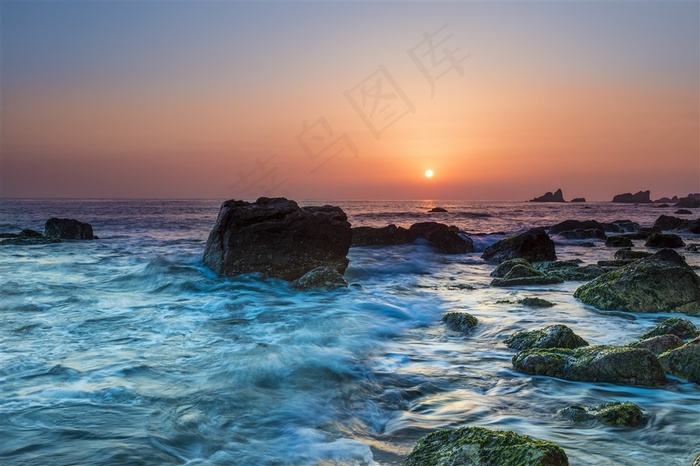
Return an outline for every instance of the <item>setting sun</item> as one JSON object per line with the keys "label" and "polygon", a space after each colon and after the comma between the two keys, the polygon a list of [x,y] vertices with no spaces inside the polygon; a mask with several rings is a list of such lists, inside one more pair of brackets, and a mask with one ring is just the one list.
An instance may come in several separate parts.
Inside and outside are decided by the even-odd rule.
{"label": "setting sun", "polygon": [[432,178],[434,174],[433,170],[429,169],[425,171],[425,176],[428,178]]}

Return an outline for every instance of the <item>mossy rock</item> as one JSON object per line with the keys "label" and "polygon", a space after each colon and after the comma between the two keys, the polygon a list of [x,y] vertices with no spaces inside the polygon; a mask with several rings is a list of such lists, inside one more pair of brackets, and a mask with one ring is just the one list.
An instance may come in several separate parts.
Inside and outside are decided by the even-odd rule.
{"label": "mossy rock", "polygon": [[501,263],[491,272],[490,276],[497,278],[504,278],[514,267],[518,265],[522,265],[527,267],[531,267],[530,262],[525,259],[519,258],[514,258]]}
{"label": "mossy rock", "polygon": [[647,349],[655,355],[659,355],[665,352],[679,347],[683,345],[683,340],[677,336],[672,334],[665,334],[663,335],[659,335],[632,343],[628,346]]}
{"label": "mossy rock", "polygon": [[657,386],[664,385],[666,381],[664,370],[655,356],[649,350],[627,347],[603,346],[592,346],[573,349],[555,348],[540,349],[536,348],[520,351],[513,357],[512,362],[515,369],[526,374],[533,375],[549,376],[574,381],[597,382],[644,386]]}
{"label": "mossy rock", "polygon": [[673,250],[663,249],[650,257],[636,261],[624,267],[607,273],[578,288],[573,295],[584,303],[605,310],[619,310],[635,312],[683,312],[689,314],[700,314],[700,277],[685,263],[684,259]]}
{"label": "mossy rock", "polygon": [[531,263],[543,261],[549,261],[556,260],[556,255],[554,242],[549,237],[543,228],[534,228],[520,234],[513,235],[497,242],[487,247],[481,257],[487,261],[501,263],[507,260],[517,258],[521,258],[525,259]]}
{"label": "mossy rock", "polygon": [[554,443],[535,439],[509,431],[496,431],[478,427],[461,427],[463,428],[438,430],[420,439],[405,462],[405,466],[564,466],[568,466],[568,458],[563,449]]}
{"label": "mossy rock", "polygon": [[558,277],[565,281],[589,281],[605,273],[607,271],[600,266],[594,265],[579,266],[583,262],[575,258],[575,260],[557,261],[550,261],[533,264],[533,268],[545,274],[549,277]]}
{"label": "mossy rock", "polygon": [[495,278],[491,283],[492,286],[501,287],[522,286],[531,285],[542,285],[563,283],[563,280],[559,277],[548,276],[530,266],[519,263],[513,265],[503,278]]}
{"label": "mossy rock", "polygon": [[653,254],[647,251],[643,251],[633,250],[629,248],[625,248],[615,251],[614,258],[618,260],[623,260],[632,261],[652,256]]}
{"label": "mossy rock", "polygon": [[680,347],[666,352],[660,355],[658,359],[665,371],[670,374],[700,385],[700,336]]}
{"label": "mossy rock", "polygon": [[467,312],[449,312],[442,316],[442,321],[448,329],[459,332],[467,333],[478,324],[478,320]]}
{"label": "mossy rock", "polygon": [[584,346],[588,346],[588,342],[576,334],[568,327],[564,325],[551,325],[539,330],[517,332],[506,339],[504,343],[510,348],[518,350],[524,350],[534,348],[568,348],[572,349]]}
{"label": "mossy rock", "polygon": [[595,420],[604,424],[617,427],[627,427],[636,428],[644,426],[647,422],[649,417],[639,406],[631,402],[612,402],[594,406],[588,407],[573,405],[566,408],[559,413],[574,422],[583,422]]}
{"label": "mossy rock", "polygon": [[692,322],[687,319],[679,317],[672,317],[674,318],[669,318],[649,331],[642,335],[642,339],[647,339],[656,336],[671,334],[683,339],[693,338],[699,334],[697,327]]}
{"label": "mossy rock", "polygon": [[517,302],[523,305],[531,307],[549,308],[555,306],[555,303],[553,303],[544,299],[535,297],[527,297]]}
{"label": "mossy rock", "polygon": [[305,291],[317,289],[322,290],[331,290],[341,288],[348,287],[348,283],[340,273],[335,268],[327,266],[322,266],[311,270],[290,284],[293,289]]}

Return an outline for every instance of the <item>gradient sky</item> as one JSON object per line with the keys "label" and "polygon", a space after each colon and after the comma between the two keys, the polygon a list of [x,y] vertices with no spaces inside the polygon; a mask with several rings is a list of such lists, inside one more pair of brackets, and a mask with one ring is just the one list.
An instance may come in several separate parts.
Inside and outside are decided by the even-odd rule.
{"label": "gradient sky", "polygon": [[[566,199],[610,200],[614,194],[650,189],[654,198],[700,191],[700,8],[698,2],[656,3],[618,2],[374,3],[2,2],[2,157],[0,194],[4,197],[101,197],[252,198],[262,195],[283,195],[298,199],[456,199],[520,200],[562,187]],[[447,41],[435,49],[438,60],[447,45],[461,61],[459,70],[445,61],[434,68],[427,55],[417,61],[407,52],[421,44],[426,33]],[[361,114],[380,130],[375,136]],[[431,85],[429,77],[446,71],[442,77]],[[432,180],[423,175],[426,169],[435,170]],[[381,84],[382,100],[372,99]],[[338,149],[340,154],[329,160],[326,155]],[[375,118],[396,111],[386,121]]]}

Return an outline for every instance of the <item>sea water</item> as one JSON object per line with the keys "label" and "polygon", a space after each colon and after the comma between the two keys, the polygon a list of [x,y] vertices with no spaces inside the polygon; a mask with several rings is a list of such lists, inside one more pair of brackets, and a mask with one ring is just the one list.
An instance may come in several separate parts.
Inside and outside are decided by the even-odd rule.
{"label": "sea water", "polygon": [[[409,225],[423,220],[454,224],[474,235],[477,253],[445,256],[420,241],[413,245],[351,248],[346,279],[361,286],[335,291],[297,292],[284,281],[250,276],[219,278],[202,264],[204,244],[218,212],[221,200],[3,200],[0,206],[0,232],[17,232],[24,227],[42,231],[45,220],[56,215],[91,223],[100,239],[31,246],[0,245],[0,465],[168,465],[400,465],[418,438],[436,429],[472,426],[511,430],[560,444],[573,465],[689,465],[700,450],[700,386],[677,379],[660,388],[577,382],[519,374],[511,365],[512,352],[502,341],[513,332],[564,323],[592,344],[626,345],[672,314],[639,314],[595,310],[571,297],[580,282],[506,289],[489,287],[493,266],[480,259],[482,249],[508,233],[569,219],[610,221],[628,218],[648,227],[661,213],[672,214],[673,209],[604,203],[546,204],[516,202],[348,201],[327,202],[343,207],[353,225]],[[594,423],[574,424],[557,413],[570,404],[589,405],[611,401],[635,401],[652,419],[641,429],[617,428]],[[615,249],[598,242],[592,248],[556,238],[559,259],[580,259],[587,263],[612,258]],[[479,319],[479,325],[467,336],[448,331],[439,320],[447,311],[467,311]],[[546,309],[524,307],[516,301],[529,296],[544,298],[557,305]],[[700,265],[700,254],[686,253],[689,264]],[[449,213],[426,213],[437,205],[447,208]],[[700,238],[686,235],[686,242],[700,242]],[[699,317],[686,317],[699,326]]]}

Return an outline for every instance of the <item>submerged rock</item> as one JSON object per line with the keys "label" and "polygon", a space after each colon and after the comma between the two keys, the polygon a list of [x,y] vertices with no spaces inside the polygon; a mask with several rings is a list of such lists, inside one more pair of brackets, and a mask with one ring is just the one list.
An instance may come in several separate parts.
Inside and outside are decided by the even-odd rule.
{"label": "submerged rock", "polygon": [[509,337],[503,342],[510,348],[520,350],[525,350],[533,348],[567,348],[571,349],[584,346],[588,346],[588,342],[576,334],[568,327],[564,325],[551,325],[539,330],[517,332]]}
{"label": "submerged rock", "polygon": [[594,220],[588,220],[584,221],[576,220],[566,220],[549,227],[548,233],[552,235],[559,234],[566,231],[583,230],[604,230],[604,225]]}
{"label": "submerged rock", "polygon": [[684,215],[688,215],[692,214],[692,211],[685,209],[680,209],[674,212],[675,214]]}
{"label": "submerged rock", "polygon": [[568,459],[563,449],[554,443],[535,439],[509,431],[495,431],[478,427],[462,427],[457,429],[446,429],[435,431],[420,439],[405,461],[404,466],[494,466],[498,465],[547,466],[568,466]]}
{"label": "submerged rock", "polygon": [[352,227],[352,239],[351,246],[384,246],[404,244],[409,244],[414,242],[419,237],[416,233],[402,227],[392,224],[382,228],[366,227]]}
{"label": "submerged rock", "polygon": [[444,224],[433,222],[423,222],[414,224],[410,227],[409,231],[428,240],[432,245],[445,254],[460,254],[469,253],[474,251],[473,240],[464,234],[461,234],[456,227],[450,227]]}
{"label": "submerged rock", "polygon": [[700,333],[695,325],[688,319],[677,317],[667,319],[652,329],[646,332],[642,335],[642,339],[645,339],[657,336],[671,334],[683,339],[693,338]]}
{"label": "submerged rock", "polygon": [[340,207],[329,206],[300,208],[296,202],[282,198],[260,198],[254,203],[232,200],[223,203],[216,222],[206,243],[204,254],[204,264],[218,274],[227,276],[257,272],[269,276],[294,281],[317,267],[328,266],[343,274],[349,261],[346,257],[350,246],[352,233],[346,215]]}
{"label": "submerged rock", "polygon": [[568,261],[541,262],[533,265],[534,268],[546,274],[547,276],[560,278],[565,281],[589,281],[605,273],[605,269],[596,265],[579,266],[579,261],[573,259]]}
{"label": "submerged rock", "polygon": [[552,261],[557,259],[556,255],[554,242],[549,237],[543,228],[534,228],[523,233],[514,235],[499,241],[486,248],[482,256],[483,260],[500,263],[510,259],[519,258],[525,259],[532,263],[543,261]]}
{"label": "submerged rock", "polygon": [[291,287],[294,289],[306,291],[316,289],[321,289],[330,290],[339,288],[348,287],[348,283],[340,273],[335,268],[327,266],[323,266],[314,269],[308,272],[301,277],[292,282]]}
{"label": "submerged rock", "polygon": [[555,304],[547,300],[535,297],[527,297],[517,301],[521,304],[526,306],[533,307],[547,308],[555,306]]}
{"label": "submerged rock", "polygon": [[660,355],[658,359],[665,371],[670,374],[700,385],[700,336],[682,346],[666,352]]}
{"label": "submerged rock", "polygon": [[684,343],[682,339],[675,335],[671,334],[664,334],[647,338],[631,344],[628,346],[642,348],[648,350],[657,356],[665,352],[683,345]]}
{"label": "submerged rock", "polygon": [[520,258],[513,259],[507,260],[501,263],[492,271],[490,275],[497,278],[504,278],[514,267],[518,265],[522,265],[527,267],[531,267],[530,262],[524,259]]}
{"label": "submerged rock", "polygon": [[637,405],[631,402],[611,402],[603,404],[589,407],[577,405],[573,405],[566,408],[560,412],[561,415],[575,422],[584,422],[594,420],[610,426],[621,427],[642,427],[647,423],[649,416]]}
{"label": "submerged rock", "polygon": [[646,251],[632,250],[628,248],[623,248],[615,252],[614,257],[615,259],[620,260],[633,261],[644,258],[649,257],[653,255],[653,253]]}
{"label": "submerged rock", "polygon": [[467,312],[449,312],[442,316],[442,321],[448,329],[458,332],[467,333],[478,324],[478,320]]}
{"label": "submerged rock", "polygon": [[653,227],[649,228],[641,228],[633,233],[627,233],[620,236],[635,240],[639,240],[643,239],[646,240],[650,236],[655,233],[659,233],[660,231],[659,229]]}
{"label": "submerged rock", "polygon": [[672,234],[655,233],[649,236],[645,244],[646,247],[657,248],[678,248],[686,246],[683,241],[678,235]]}
{"label": "submerged rock", "polygon": [[46,221],[44,235],[47,239],[66,239],[87,240],[98,239],[93,233],[92,225],[84,223],[74,219],[56,218],[52,218]]}
{"label": "submerged rock", "polygon": [[683,258],[671,249],[662,249],[652,256],[638,260],[617,270],[605,274],[580,287],[575,291],[574,296],[586,304],[607,310],[621,310],[635,312],[680,312],[690,314],[700,314],[700,278],[685,262]]}
{"label": "submerged rock", "polygon": [[651,203],[650,195],[650,191],[640,191],[634,194],[628,193],[620,194],[613,197],[612,202],[619,203]]}
{"label": "submerged rock", "polygon": [[439,207],[435,207],[431,209],[430,208],[429,212],[434,213],[444,213],[448,212],[445,208]]}
{"label": "submerged rock", "polygon": [[631,239],[621,236],[612,236],[607,238],[605,243],[606,247],[627,248],[635,247]]}
{"label": "submerged rock", "polygon": [[610,223],[602,223],[604,231],[612,233],[624,233],[635,232],[639,231],[642,227],[637,223],[627,219],[623,220],[617,220]]}
{"label": "submerged rock", "polygon": [[531,375],[549,376],[574,381],[597,382],[647,386],[658,386],[666,383],[664,371],[656,357],[652,353],[645,349],[626,347],[604,346],[592,346],[573,349],[557,348],[548,348],[544,349],[536,348],[520,351],[513,357],[512,362],[516,370]]}
{"label": "submerged rock", "polygon": [[533,199],[529,202],[565,202],[562,191],[561,189],[557,189],[554,193],[548,192],[541,196]]}
{"label": "submerged rock", "polygon": [[501,287],[522,286],[529,285],[542,285],[562,283],[563,279],[556,277],[548,276],[528,265],[521,264],[519,263],[512,266],[503,278],[495,278],[491,283],[492,286]]}

